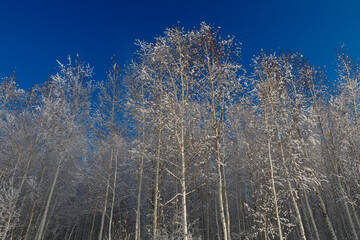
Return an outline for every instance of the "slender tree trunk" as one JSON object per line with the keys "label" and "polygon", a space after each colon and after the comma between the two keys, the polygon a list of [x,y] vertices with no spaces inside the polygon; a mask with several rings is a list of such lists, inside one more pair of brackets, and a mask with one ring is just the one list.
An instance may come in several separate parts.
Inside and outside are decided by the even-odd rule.
{"label": "slender tree trunk", "polygon": [[[44,176],[46,168],[47,167],[43,167],[41,174],[40,180],[39,183],[42,183]],[[40,212],[36,218],[35,221],[33,229],[37,227],[36,226],[41,216],[41,210]],[[32,213],[34,216],[35,212],[34,210],[36,206],[36,202],[34,201],[33,200],[33,204]],[[27,229],[27,234],[30,230],[31,228],[31,224],[32,222],[31,220],[28,224]],[[34,236],[37,237],[37,236],[38,235]],[[37,232],[36,233],[37,235]]]}
{"label": "slender tree trunk", "polygon": [[[227,222],[225,214],[224,203],[224,196],[223,189],[224,191],[222,168],[223,168],[221,159],[220,150],[218,127],[216,125],[215,130],[215,145],[217,168],[217,173],[218,177],[217,181],[218,187],[218,197],[219,205],[220,217],[222,226],[223,234],[223,238],[224,240],[228,240],[228,233]],[[213,115],[214,121],[215,123],[215,113],[213,110]]]}
{"label": "slender tree trunk", "polygon": [[112,165],[113,158],[112,149],[111,150],[109,168],[108,178],[107,181],[105,197],[104,207],[103,209],[101,221],[100,225],[100,229],[98,237],[98,240],[102,240],[102,238],[104,227],[106,212],[107,210],[108,198],[110,186],[110,180],[111,176],[110,172]]}
{"label": "slender tree trunk", "polygon": [[358,236],[352,219],[348,205],[348,203],[346,201],[347,197],[346,199],[345,193],[338,175],[337,176],[337,181],[341,196],[342,196],[343,200],[344,208],[345,206],[346,215],[348,219],[350,226],[350,228],[352,232],[353,238],[354,240],[358,240]]}
{"label": "slender tree trunk", "polygon": [[110,214],[109,221],[108,236],[108,240],[111,240],[112,226],[113,213],[115,200],[116,192],[116,188],[117,174],[118,158],[115,154],[114,159],[115,157],[115,167],[114,172],[113,187],[112,200]]}
{"label": "slender tree trunk", "polygon": [[153,223],[153,239],[157,239],[158,223],[158,211],[159,191],[159,179],[160,169],[161,149],[162,140],[161,142],[162,135],[161,137],[162,131],[162,121],[160,118],[160,127],[158,135],[158,145],[157,154],[155,174],[155,188],[154,193],[155,191],[154,198],[154,204]]}
{"label": "slender tree trunk", "polygon": [[2,229],[2,240],[5,240],[7,236],[7,234],[11,229],[11,224],[13,219],[14,213],[14,212],[10,210],[10,211],[6,213],[8,213],[7,218],[8,216],[8,219],[4,225],[3,224],[1,231]]}
{"label": "slender tree trunk", "polygon": [[137,198],[137,204],[136,217],[135,236],[135,240],[140,240],[141,238],[141,228],[140,230],[141,222],[141,202],[142,184],[143,172],[144,157],[142,152],[141,157],[139,171],[139,178]]}
{"label": "slender tree trunk", "polygon": [[313,216],[313,214],[310,204],[309,205],[308,195],[306,191],[307,190],[303,190],[304,194],[304,196],[306,207],[308,211],[310,219],[311,222],[314,230],[315,236],[317,240],[320,240],[319,234],[315,220]]}
{"label": "slender tree trunk", "polygon": [[[332,224],[326,209],[326,207],[323,200],[320,192],[318,187],[316,185],[315,190],[315,192],[319,201],[320,208],[325,219],[327,227],[330,232],[331,238],[333,240],[337,240],[337,236],[336,235]],[[324,139],[326,139],[324,130],[321,118],[321,114],[318,106],[316,97],[314,85],[313,85],[309,88],[311,94],[314,105],[315,112],[317,116],[317,121],[321,136]],[[324,141],[325,147],[327,151],[331,154],[328,145],[327,141]]]}
{"label": "slender tree trunk", "polygon": [[34,203],[32,208],[31,211],[30,220],[29,218],[28,224],[24,238],[24,240],[27,240],[31,227],[32,222],[33,220],[35,205],[35,203]]}
{"label": "slender tree trunk", "polygon": [[109,179],[108,179],[106,191],[105,196],[105,200],[104,207],[102,213],[101,221],[100,225],[100,229],[98,237],[99,240],[102,240],[103,231],[104,227],[105,217],[107,209],[108,196],[109,188]]}
{"label": "slender tree trunk", "polygon": [[[57,195],[54,201],[54,202],[51,207],[53,208],[49,210],[49,215],[48,213],[49,219],[51,219],[55,212],[56,208],[57,205],[60,197],[60,195]],[[47,221],[44,229],[44,234],[43,239],[45,235],[45,232],[46,234],[48,228],[50,224],[50,221]]]}
{"label": "slender tree trunk", "polygon": [[272,136],[270,134],[270,128],[267,117],[267,113],[264,109],[265,127],[267,130],[267,150],[269,163],[270,167],[270,171],[271,187],[272,192],[274,200],[276,218],[278,231],[279,237],[280,240],[283,240],[283,235],[282,231],[280,218],[279,213],[278,202],[275,184],[274,171],[272,156],[271,151],[271,140]]}
{"label": "slender tree trunk", "polygon": [[135,240],[140,240],[141,238],[141,228],[140,230],[141,222],[141,198],[142,186],[144,167],[144,155],[145,133],[144,119],[143,118],[142,133],[142,142],[143,146],[142,147],[140,160],[139,173],[139,182],[137,198],[136,215],[135,234]]}
{"label": "slender tree trunk", "polygon": [[217,164],[218,174],[218,197],[219,205],[220,215],[223,231],[223,239],[226,240],[228,239],[227,232],[227,227],[225,215],[224,209],[223,190],[223,183],[221,171],[221,164],[218,160]]}
{"label": "slender tree trunk", "polygon": [[328,214],[323,200],[320,193],[318,188],[316,186],[315,191],[315,192],[319,201],[320,207],[321,210],[323,215],[325,218],[326,223],[328,228],[330,232],[331,238],[333,240],[337,240],[337,238],[333,227]]}
{"label": "slender tree trunk", "polygon": [[59,161],[58,160],[58,164],[54,179],[53,180],[49,195],[47,201],[43,215],[38,232],[36,239],[38,240],[42,240],[43,239],[44,231],[46,223],[48,213],[52,198],[59,174],[61,166],[62,161],[62,157],[60,156],[61,157]]}
{"label": "slender tree trunk", "polygon": [[218,205],[215,199],[215,217],[217,229],[217,233],[218,239],[219,240],[221,239],[220,228],[218,218],[218,211],[217,207]]}
{"label": "slender tree trunk", "polygon": [[[47,201],[43,215],[41,220],[40,225],[37,236],[37,240],[42,240],[44,233],[44,229],[45,231],[47,217],[49,209],[53,195],[55,187],[56,186],[60,170],[64,157],[63,155],[65,151],[66,146],[66,142],[65,141],[63,147],[62,145],[62,149],[60,152],[60,157],[57,164],[57,168],[54,179],[53,180],[49,195]],[[69,130],[66,135],[65,140],[68,140],[72,133],[74,123],[75,115],[72,115],[72,117],[70,123]]]}
{"label": "slender tree trunk", "polygon": [[227,235],[229,240],[231,240],[231,235],[230,222],[229,205],[227,194],[226,187],[226,180],[224,166],[222,170],[223,174],[224,190],[225,206],[226,219],[227,223],[226,221],[227,227]]}
{"label": "slender tree trunk", "polygon": [[71,240],[72,235],[74,232],[78,223],[78,221],[76,221],[76,222],[72,228],[71,229],[70,233],[68,237],[68,240]]}
{"label": "slender tree trunk", "polygon": [[[306,236],[310,239],[312,239],[312,229],[310,225],[308,213],[306,211],[307,207],[306,209],[305,203],[302,197],[299,198],[300,202],[300,212],[302,216],[302,218],[304,222],[304,228]],[[300,191],[297,187],[297,191],[300,192]]]}
{"label": "slender tree trunk", "polygon": [[[284,151],[283,145],[281,139],[280,133],[280,129],[279,125],[275,116],[274,115],[275,126],[276,124],[277,137],[279,142],[280,152],[282,160],[282,164],[286,182],[288,186],[291,200],[294,208],[295,210],[297,220],[300,232],[301,238],[304,240],[306,240],[306,237],[304,227],[302,221],[301,215],[295,198],[294,190],[290,181],[289,176],[288,170],[286,165],[286,161]],[[272,105],[274,114],[275,112],[274,105],[273,107]]]}
{"label": "slender tree trunk", "polygon": [[270,167],[271,181],[272,191],[274,199],[275,210],[277,223],[279,238],[281,240],[283,239],[281,224],[279,213],[277,195],[275,185],[274,176],[274,172],[272,160],[271,151],[271,143],[269,138],[267,141],[269,163]]}
{"label": "slender tree trunk", "polygon": [[[227,236],[228,240],[231,240],[231,235],[230,222],[229,205],[227,194],[226,182],[226,178],[224,166],[223,164],[221,171],[222,173],[223,184],[224,200],[225,205],[224,205],[226,217],[226,222]],[[222,146],[225,146],[225,140],[223,136],[222,141]],[[225,164],[225,160],[222,160],[222,163]]]}
{"label": "slender tree trunk", "polygon": [[181,170],[181,181],[182,201],[182,208],[183,234],[184,240],[188,240],[188,231],[187,218],[187,214],[186,191],[186,168],[185,155],[184,142],[183,135],[182,133],[181,156],[181,161],[182,165]]}

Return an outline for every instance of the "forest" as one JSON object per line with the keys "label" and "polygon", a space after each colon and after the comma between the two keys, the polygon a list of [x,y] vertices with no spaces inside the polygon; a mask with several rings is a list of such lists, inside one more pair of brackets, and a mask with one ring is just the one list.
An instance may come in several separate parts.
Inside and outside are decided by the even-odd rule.
{"label": "forest", "polygon": [[151,42],[137,41],[138,50],[130,63],[121,68],[115,58],[107,71],[107,79],[100,81],[93,80],[93,68],[77,57],[59,64],[58,72],[50,77],[48,81],[23,91],[18,85],[15,74],[0,81],[0,239],[42,240],[47,239],[121,240],[134,239],[172,240],[301,239],[347,239],[358,240],[360,232],[360,136],[360,66],[342,47],[336,55],[336,79],[330,81],[323,70],[310,64],[302,54],[289,52],[277,53],[261,53],[253,58],[251,66],[246,68],[241,65],[241,45],[232,36],[221,37],[219,28],[203,23],[197,28],[187,30],[180,27],[169,28]]}

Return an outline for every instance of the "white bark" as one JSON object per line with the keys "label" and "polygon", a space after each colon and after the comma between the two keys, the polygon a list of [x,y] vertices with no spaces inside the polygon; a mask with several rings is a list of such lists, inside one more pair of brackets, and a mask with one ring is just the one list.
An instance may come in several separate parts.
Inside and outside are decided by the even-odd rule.
{"label": "white bark", "polygon": [[118,157],[114,155],[115,159],[114,176],[112,190],[113,190],[112,194],[111,211],[110,209],[109,223],[108,236],[108,240],[111,240],[112,228],[112,223],[115,200],[116,192],[117,173],[118,161]]}
{"label": "white bark", "polygon": [[268,122],[268,118],[266,109],[264,109],[265,128],[267,132],[267,151],[270,169],[271,188],[272,192],[275,210],[277,226],[278,230],[279,239],[281,240],[283,239],[283,235],[281,226],[281,222],[279,212],[278,201],[275,184],[274,170],[272,156],[271,151],[272,153],[271,143],[271,139],[272,137],[270,131],[270,127]]}
{"label": "white bark", "polygon": [[158,145],[156,162],[155,177],[154,204],[153,223],[153,239],[157,239],[158,223],[158,215],[159,195],[159,184],[160,164],[161,156],[162,132],[162,121],[160,118],[160,127],[158,135]]}
{"label": "white bark", "polygon": [[36,239],[38,240],[42,240],[44,236],[44,231],[47,219],[47,217],[49,209],[53,195],[54,191],[56,185],[60,170],[62,161],[61,156],[63,155],[60,155],[60,159],[58,162],[57,170],[56,171],[52,184],[49,195],[47,199],[46,205],[45,208],[42,219],[41,220],[40,225]]}
{"label": "white bark", "polygon": [[330,232],[331,238],[333,240],[337,240],[337,238],[333,227],[328,214],[326,208],[326,207],[323,200],[320,192],[318,188],[316,186],[315,191],[316,195],[317,195],[322,213],[325,218],[327,226]]}

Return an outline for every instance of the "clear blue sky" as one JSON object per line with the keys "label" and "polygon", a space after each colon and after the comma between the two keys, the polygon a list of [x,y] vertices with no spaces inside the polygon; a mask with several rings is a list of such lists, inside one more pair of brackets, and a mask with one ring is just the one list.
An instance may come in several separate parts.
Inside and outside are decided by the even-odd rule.
{"label": "clear blue sky", "polygon": [[20,87],[28,89],[35,83],[41,83],[57,71],[57,59],[65,63],[68,55],[75,56],[78,52],[82,59],[94,66],[95,80],[105,79],[105,73],[114,54],[122,66],[130,61],[133,53],[138,48],[133,44],[136,39],[152,41],[153,37],[161,35],[166,27],[176,26],[178,22],[187,29],[199,26],[202,21],[221,27],[221,35],[234,35],[237,40],[242,43],[243,64],[248,66],[252,55],[257,54],[263,49],[268,52],[281,49],[302,52],[312,64],[321,67],[326,65],[328,70],[334,67],[335,57],[334,49],[344,43],[354,57],[360,57],[360,1],[332,1],[300,0],[296,1],[264,0],[179,0],[175,1],[105,0],[2,0],[0,4],[0,77],[9,76],[15,69]]}

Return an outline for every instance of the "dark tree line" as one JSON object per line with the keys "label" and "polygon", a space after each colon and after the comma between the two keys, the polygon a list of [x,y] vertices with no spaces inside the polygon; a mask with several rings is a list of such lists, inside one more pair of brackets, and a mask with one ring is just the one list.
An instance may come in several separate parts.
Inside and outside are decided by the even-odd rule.
{"label": "dark tree line", "polygon": [[69,58],[66,64],[59,63],[59,72],[51,77],[49,81],[26,92],[17,86],[15,76],[4,78],[0,84],[0,239],[136,239],[324,239],[357,239],[360,232],[359,206],[360,198],[360,127],[359,123],[360,67],[343,49],[337,56],[338,77],[335,88],[325,85],[325,75],[318,68],[311,66],[301,54],[292,53],[272,54],[262,53],[253,59],[252,70],[247,72],[240,64],[240,49],[234,39],[221,37],[217,29],[203,23],[200,28],[188,31],[178,27],[168,29],[151,43],[138,42],[139,49],[132,62],[123,72],[115,60],[110,66],[106,80],[99,82],[92,81],[92,68],[79,60]]}

